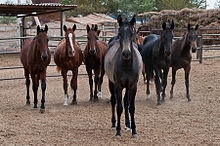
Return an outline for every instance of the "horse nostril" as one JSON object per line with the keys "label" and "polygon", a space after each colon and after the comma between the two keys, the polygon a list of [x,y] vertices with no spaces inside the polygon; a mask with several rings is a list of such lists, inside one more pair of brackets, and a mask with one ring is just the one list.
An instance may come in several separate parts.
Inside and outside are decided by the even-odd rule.
{"label": "horse nostril", "polygon": [[129,51],[124,51],[123,50],[122,55],[124,58],[129,58],[131,56],[131,52]]}
{"label": "horse nostril", "polygon": [[95,50],[90,50],[90,52],[91,54],[95,54]]}
{"label": "horse nostril", "polygon": [[42,59],[43,61],[47,60],[48,56],[46,55],[42,55]]}

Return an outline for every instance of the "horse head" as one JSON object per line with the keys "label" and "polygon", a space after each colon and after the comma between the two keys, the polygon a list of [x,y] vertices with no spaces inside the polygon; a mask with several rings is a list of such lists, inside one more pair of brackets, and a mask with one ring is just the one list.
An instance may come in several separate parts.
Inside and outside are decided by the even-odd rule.
{"label": "horse head", "polygon": [[74,46],[75,38],[75,33],[74,33],[76,29],[76,25],[74,24],[75,25],[71,28],[67,28],[65,24],[64,27],[65,34],[66,44],[66,55],[70,57],[76,56],[75,55],[75,50]]}
{"label": "horse head", "polygon": [[190,46],[192,50],[193,53],[195,53],[197,49],[197,40],[198,36],[197,31],[199,27],[198,23],[195,27],[196,28],[191,28],[191,26],[192,25],[188,24],[188,30],[187,39],[190,44]]}
{"label": "horse head", "polygon": [[100,33],[100,29],[99,31],[98,28],[97,24],[96,23],[95,28],[93,24],[91,29],[89,25],[87,25],[87,31],[88,45],[88,52],[93,55],[95,55],[97,51],[96,48],[97,50],[97,43],[98,37]]}
{"label": "horse head", "polygon": [[169,23],[169,24],[167,27],[165,21],[162,25],[163,30],[160,33],[160,46],[163,47],[164,51],[165,52],[163,52],[165,56],[169,56],[171,53],[171,48],[173,36],[173,32],[172,31],[174,28],[174,24],[173,19],[172,21],[168,21]]}
{"label": "horse head", "polygon": [[122,59],[127,60],[129,60],[131,57],[132,51],[133,47],[132,42],[136,42],[136,33],[134,27],[134,25],[136,21],[136,16],[134,15],[132,19],[129,22],[127,19],[123,21],[122,22],[122,18],[120,14],[117,19],[119,24],[119,33],[118,33],[120,45]]}
{"label": "horse head", "polygon": [[34,39],[36,43],[36,48],[37,50],[40,54],[42,61],[46,61],[48,58],[48,52],[47,54],[48,48],[48,37],[47,35],[48,27],[46,24],[44,29],[41,29],[39,25],[37,27],[37,34],[35,38]]}

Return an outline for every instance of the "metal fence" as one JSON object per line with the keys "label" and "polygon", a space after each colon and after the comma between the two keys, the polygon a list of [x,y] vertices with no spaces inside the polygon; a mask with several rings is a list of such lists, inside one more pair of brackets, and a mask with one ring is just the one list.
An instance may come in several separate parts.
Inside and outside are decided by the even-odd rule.
{"label": "metal fence", "polygon": [[[196,58],[193,59],[193,61],[199,61],[201,64],[203,61],[203,59],[220,58],[220,56],[203,56],[204,51],[207,50],[220,50],[220,44],[208,45],[204,45],[204,40],[220,40],[220,34],[203,34],[199,36],[198,47]],[[114,30],[118,29],[115,27],[109,27],[108,30],[104,30],[103,35],[98,38],[108,41],[112,36],[105,36],[105,32],[110,31],[112,32],[112,30],[116,32],[114,33],[118,33]],[[0,38],[0,40],[12,40],[17,39],[15,40],[22,39],[33,38],[33,36],[30,36],[26,37],[16,37]],[[87,41],[87,36],[79,36],[81,37],[76,37],[76,40],[80,43],[86,43]],[[24,68],[21,66],[15,66],[13,67],[0,67],[0,71],[4,70],[19,69]],[[0,81],[13,80],[26,79],[23,77],[16,77],[12,78],[0,78]],[[49,40],[61,41],[59,40],[63,38],[65,37],[59,36],[60,37],[54,36],[49,36]],[[19,54],[20,52],[21,51],[16,51],[14,52],[0,52],[0,55],[9,54]],[[54,77],[58,77],[62,75],[48,75],[47,77],[51,78]],[[215,29],[211,28],[213,29],[203,29],[206,30],[220,30],[220,29]],[[175,39],[182,38],[177,36],[173,38]],[[183,30],[187,30],[185,29],[177,29],[177,31]],[[51,64],[48,66],[56,66],[55,64]],[[152,31],[141,31],[150,33]],[[54,46],[48,46],[51,48],[56,47]],[[156,30],[162,30],[160,29],[153,29]],[[78,74],[81,75],[87,75],[85,74]],[[69,74],[68,76],[70,76]]]}

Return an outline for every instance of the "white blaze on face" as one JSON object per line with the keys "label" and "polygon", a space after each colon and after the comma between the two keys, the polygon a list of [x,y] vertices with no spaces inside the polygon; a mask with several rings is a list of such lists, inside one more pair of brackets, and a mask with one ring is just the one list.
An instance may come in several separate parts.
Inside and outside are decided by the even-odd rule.
{"label": "white blaze on face", "polygon": [[75,51],[72,38],[73,34],[71,33],[68,34],[70,45],[74,56]]}

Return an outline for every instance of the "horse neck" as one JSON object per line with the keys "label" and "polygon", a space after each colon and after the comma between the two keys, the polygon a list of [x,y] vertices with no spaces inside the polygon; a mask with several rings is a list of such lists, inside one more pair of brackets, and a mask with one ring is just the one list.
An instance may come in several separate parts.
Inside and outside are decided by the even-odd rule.
{"label": "horse neck", "polygon": [[181,47],[182,45],[182,49],[181,53],[182,55],[186,55],[190,54],[190,50],[191,46],[189,41],[188,38],[188,32],[184,37],[183,41]]}
{"label": "horse neck", "polygon": [[164,56],[164,45],[161,41],[160,39],[159,46],[159,56],[162,56],[160,57]]}
{"label": "horse neck", "polygon": [[40,59],[40,51],[37,49],[36,40],[33,40],[33,46],[32,57],[33,57],[35,62]]}

